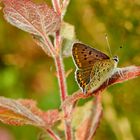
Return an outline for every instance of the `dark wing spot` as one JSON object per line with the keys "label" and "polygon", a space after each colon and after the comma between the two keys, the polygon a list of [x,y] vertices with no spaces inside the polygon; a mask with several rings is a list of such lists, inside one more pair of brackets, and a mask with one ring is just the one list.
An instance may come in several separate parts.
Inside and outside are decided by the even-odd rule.
{"label": "dark wing spot", "polygon": [[93,54],[92,53],[92,51],[89,51],[89,55]]}
{"label": "dark wing spot", "polygon": [[84,56],[86,57],[88,55],[85,54]]}
{"label": "dark wing spot", "polygon": [[84,58],[84,60],[87,60],[87,58]]}
{"label": "dark wing spot", "polygon": [[85,51],[85,49],[82,50]]}
{"label": "dark wing spot", "polygon": [[98,55],[95,56],[98,57]]}
{"label": "dark wing spot", "polygon": [[85,52],[80,52],[83,54]]}
{"label": "dark wing spot", "polygon": [[99,69],[97,69],[97,72],[99,72]]}

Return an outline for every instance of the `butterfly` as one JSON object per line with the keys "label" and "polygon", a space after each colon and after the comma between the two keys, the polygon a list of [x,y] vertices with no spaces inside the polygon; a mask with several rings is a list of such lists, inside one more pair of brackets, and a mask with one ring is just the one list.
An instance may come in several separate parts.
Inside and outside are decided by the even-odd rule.
{"label": "butterfly", "polygon": [[74,61],[77,68],[75,73],[76,81],[77,81],[79,86],[82,90],[82,91],[85,95],[88,91],[92,91],[92,92],[98,88],[108,79],[116,72],[117,66],[119,60],[117,56],[115,56],[112,58],[111,58],[102,52],[96,49],[81,43],[77,42],[78,43],[74,43],[72,47],[72,51],[73,61]]}

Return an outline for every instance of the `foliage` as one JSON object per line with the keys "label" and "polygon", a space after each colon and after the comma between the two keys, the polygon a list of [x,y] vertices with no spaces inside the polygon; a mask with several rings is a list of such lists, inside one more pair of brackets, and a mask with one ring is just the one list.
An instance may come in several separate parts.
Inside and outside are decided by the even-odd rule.
{"label": "foliage", "polygon": [[[0,98],[0,120],[4,123],[21,126],[29,124],[43,129],[51,138],[56,140],[63,139],[64,136],[66,140],[71,140],[74,138],[81,140],[85,140],[90,139],[94,136],[100,121],[103,112],[102,105],[102,91],[112,84],[121,83],[125,81],[136,77],[140,75],[140,67],[132,66],[122,68],[118,68],[118,72],[114,73],[107,82],[103,83],[96,91],[85,95],[79,91],[68,96],[68,91],[72,91],[73,80],[69,90],[69,81],[68,84],[68,88],[67,90],[66,78],[71,74],[71,70],[69,64],[66,64],[66,68],[70,69],[69,71],[65,73],[63,59],[71,55],[71,48],[72,44],[75,40],[75,33],[74,28],[71,24],[64,22],[63,18],[66,12],[69,0],[63,0],[62,2],[58,0],[52,0],[53,8],[51,8],[46,4],[36,4],[29,0],[22,0],[18,1],[14,0],[2,0],[4,6],[3,10],[5,19],[13,25],[29,33],[33,36],[34,41],[41,47],[48,56],[48,64],[52,61],[51,58],[55,61],[56,73],[54,72],[46,71],[46,67],[38,68],[35,65],[40,62],[35,61],[34,65],[31,65],[34,57],[33,55],[38,55],[34,48],[31,52],[27,53],[29,48],[23,47],[25,50],[21,50],[21,54],[17,52],[17,55],[6,55],[1,59],[3,65],[3,61],[17,66],[23,71],[23,75],[19,76],[16,69],[12,69],[11,72],[4,62],[4,70],[6,74],[3,74],[3,86],[0,87],[3,90],[4,85],[8,89],[11,94],[19,92],[25,97],[26,93],[25,89],[29,89],[29,93],[37,92],[36,93],[46,92],[46,84],[47,86],[48,94],[51,93],[51,95],[46,95],[48,101],[42,96],[44,104],[48,104],[48,108],[52,108],[49,105],[49,100],[51,103],[52,96],[59,91],[62,111],[59,111],[58,109],[43,111],[37,107],[35,102],[32,100],[15,100],[3,97]],[[120,1],[110,3],[118,6],[112,10],[118,11],[118,18],[113,16],[113,12],[109,10],[109,13],[105,12],[106,8],[110,6],[108,2],[104,1],[102,3],[95,1],[97,2],[87,2],[89,6],[82,17],[83,23],[75,27],[77,31],[81,27],[83,27],[81,31],[81,40],[84,31],[87,30],[87,34],[91,35],[92,28],[101,34],[107,29],[104,28],[109,26],[110,34],[113,34],[116,27],[112,25],[124,15],[131,12],[123,5],[127,11],[121,15],[117,9],[122,8]],[[129,139],[133,139],[133,137],[126,118],[123,122],[129,127],[124,127],[126,131],[122,131],[121,127],[117,130],[114,126],[115,124],[111,126],[115,133],[120,130],[120,136],[115,136],[118,138],[125,139],[127,138],[126,134],[129,134]],[[137,27],[137,18],[135,14],[133,26],[129,21],[125,21],[124,28],[125,26],[125,34],[131,32],[134,25]],[[81,108],[76,106],[79,99],[83,99],[91,97],[93,101],[85,103]],[[12,45],[16,44],[25,45],[26,39],[21,40],[13,41]],[[103,41],[99,41],[100,37],[93,36],[95,41],[102,45]],[[57,78],[59,83],[59,88],[55,84],[55,79],[49,76],[52,75]],[[93,23],[92,19],[96,14],[101,18],[102,13],[106,14],[100,19],[96,17]],[[26,84],[26,88],[22,85],[18,84],[21,78]],[[76,117],[81,119],[79,123],[74,123]],[[30,67],[30,71],[26,72],[27,62]],[[112,17],[112,21],[105,18],[105,16]],[[116,31],[116,39],[120,35],[118,31]],[[61,137],[61,130],[66,134]],[[75,21],[81,20],[77,15]],[[44,76],[48,72],[47,81]],[[84,114],[82,115],[76,110],[80,110]],[[91,13],[92,7],[93,6],[95,11]],[[7,48],[11,46],[11,43],[7,44]],[[112,116],[112,123],[116,120]],[[10,34],[13,39],[15,34]],[[84,1],[82,7],[83,9],[85,6]],[[14,78],[12,72],[16,73]],[[109,121],[108,116],[105,115],[107,120]],[[39,95],[35,96],[36,100]],[[55,67],[51,63],[51,67]],[[69,12],[72,16],[72,11]],[[91,26],[92,23],[96,26]],[[39,73],[34,76],[34,73]],[[97,9],[101,9],[101,12]],[[41,106],[41,101],[39,101],[39,102]],[[81,11],[79,13],[81,16]],[[17,83],[19,87],[17,87]]]}

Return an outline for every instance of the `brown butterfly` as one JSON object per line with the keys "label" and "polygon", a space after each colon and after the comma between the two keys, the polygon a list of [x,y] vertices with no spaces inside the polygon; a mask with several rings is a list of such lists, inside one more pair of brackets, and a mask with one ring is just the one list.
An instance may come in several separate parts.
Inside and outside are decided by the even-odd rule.
{"label": "brown butterfly", "polygon": [[110,77],[116,70],[118,62],[119,61],[117,56],[115,56],[112,58],[111,58],[105,54],[100,51],[90,47],[84,44],[80,43],[74,43],[72,49],[72,53],[73,59],[77,68],[76,72],[75,73],[76,79],[78,83],[84,94],[88,92],[87,91],[91,90],[93,91],[100,87],[106,80],[110,78]]}

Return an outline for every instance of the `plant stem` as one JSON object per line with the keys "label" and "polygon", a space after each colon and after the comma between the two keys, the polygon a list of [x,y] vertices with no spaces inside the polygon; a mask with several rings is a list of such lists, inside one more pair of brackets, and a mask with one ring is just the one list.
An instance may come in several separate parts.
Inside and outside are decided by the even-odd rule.
{"label": "plant stem", "polygon": [[90,130],[87,140],[91,140],[95,134],[97,129],[99,125],[100,120],[102,115],[102,106],[101,97],[101,93],[99,92],[96,96],[95,94],[95,99],[94,103],[95,111],[93,120],[91,124]]}
{"label": "plant stem", "polygon": [[[61,55],[59,55],[53,58],[55,58],[55,63],[56,65],[58,78],[60,90],[61,102],[62,103],[63,103],[68,95],[67,93],[66,86],[65,78],[65,74],[63,66],[63,61],[62,63]],[[72,134],[71,121],[70,121],[66,119],[65,122],[65,132],[66,140],[72,140]],[[63,109],[64,113],[64,116],[67,116],[67,109],[65,108]]]}
{"label": "plant stem", "polygon": [[50,129],[46,129],[46,130],[50,136],[53,140],[62,140]]}
{"label": "plant stem", "polygon": [[65,130],[66,140],[72,140],[72,134],[71,121],[69,121],[65,120]]}
{"label": "plant stem", "polygon": [[62,103],[66,98],[67,96],[66,84],[65,79],[65,74],[62,60],[60,55],[58,55],[54,57],[57,70],[58,81],[59,83],[60,91],[61,95],[61,99]]}
{"label": "plant stem", "polygon": [[[57,74],[59,83],[60,91],[61,103],[62,105],[68,95],[67,92],[66,86],[67,87],[66,83],[65,74],[64,67],[61,54],[60,49],[61,51],[61,41],[62,39],[60,35],[60,34],[59,30],[57,33],[56,31],[55,42],[55,46],[56,52],[58,49],[58,55],[57,55],[54,57],[57,70]],[[69,120],[66,118],[64,122],[65,122],[65,132],[66,140],[72,140],[72,131],[71,124],[71,120]],[[63,108],[64,116],[67,116],[67,108]]]}
{"label": "plant stem", "polygon": [[60,16],[61,13],[61,9],[60,0],[52,0],[52,3],[55,10]]}
{"label": "plant stem", "polygon": [[[62,39],[60,34],[60,30],[58,30],[55,35],[54,46],[55,44],[55,53],[54,58],[56,66],[58,79],[60,90],[61,105],[65,100],[67,96],[68,96],[66,87],[67,87],[66,83],[65,74],[64,67],[62,59],[61,52],[60,52],[62,47],[61,44]],[[64,122],[65,122],[65,132],[66,140],[72,140],[72,135],[71,120],[69,120],[66,118]],[[52,0],[53,6],[56,12],[62,17],[61,9],[60,0]],[[67,109],[65,108],[63,108],[64,116],[67,116]],[[65,1],[64,4],[65,2],[65,9],[67,8],[68,2]]]}

